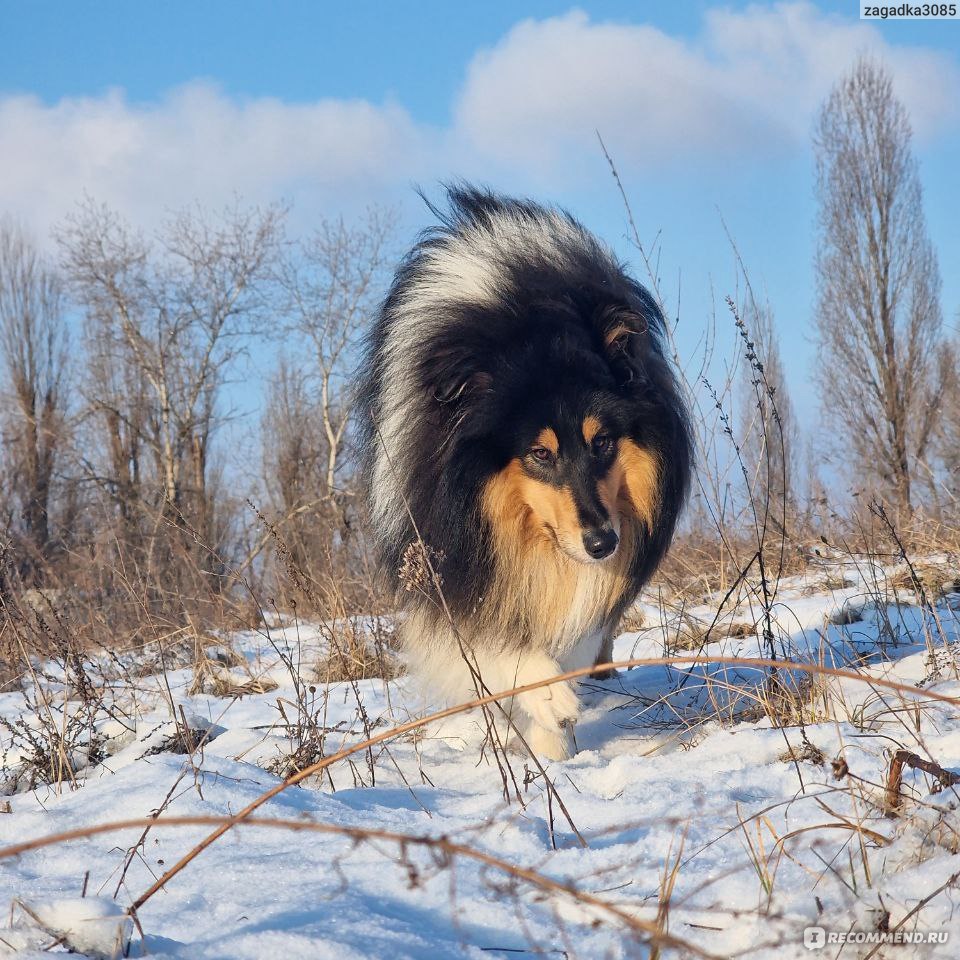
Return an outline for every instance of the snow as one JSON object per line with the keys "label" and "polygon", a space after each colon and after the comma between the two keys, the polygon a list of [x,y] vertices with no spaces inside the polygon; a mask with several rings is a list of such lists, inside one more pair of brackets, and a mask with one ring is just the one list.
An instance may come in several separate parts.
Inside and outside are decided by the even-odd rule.
{"label": "snow", "polygon": [[[359,753],[265,803],[256,816],[449,840],[595,895],[641,921],[657,923],[659,901],[670,899],[660,918],[669,933],[716,957],[748,953],[763,960],[807,956],[803,928],[873,930],[886,909],[891,928],[960,869],[960,817],[955,789],[930,794],[931,777],[905,769],[903,816],[888,819],[880,807],[891,748],[905,747],[950,769],[960,767],[960,717],[952,707],[850,680],[816,680],[808,690],[809,722],[776,728],[757,703],[761,672],[743,665],[643,666],[579,685],[585,712],[576,727],[577,755],[546,767],[554,790],[529,758],[510,754],[506,773],[480,745],[477,717],[464,716]],[[0,847],[91,824],[151,816],[231,816],[279,781],[274,772],[296,747],[297,690],[322,727],[324,755],[410,719],[425,710],[407,677],[317,685],[311,669],[324,650],[323,629],[288,622],[217,639],[223,650],[210,653],[240,680],[270,679],[277,687],[239,697],[197,693],[189,662],[126,683],[117,664],[132,668],[134,659],[92,658],[89,667],[109,690],[109,711],[74,701],[69,671],[45,664],[41,685],[0,695],[0,760],[12,813],[0,813]],[[141,908],[129,955],[198,958],[377,958],[646,957],[646,940],[610,915],[465,856],[385,839],[247,825],[228,831]],[[954,656],[960,597],[940,597],[934,610],[921,611],[912,595],[876,587],[889,572],[854,563],[841,571],[849,587],[824,589],[818,571],[782,583],[773,613],[779,654],[960,696]],[[120,914],[160,874],[210,831],[209,825],[126,829],[0,859],[0,903],[19,901],[38,918],[27,923],[23,909],[0,935],[0,955],[37,956],[55,933],[87,956],[111,956]],[[47,710],[59,722],[91,715],[91,728],[73,744],[77,783],[27,786],[28,739],[16,729],[42,730]],[[646,627],[617,639],[616,658],[658,657],[677,640],[681,619],[650,597],[642,604]],[[960,912],[950,885],[906,925],[952,934],[953,945],[896,946],[896,956],[956,956],[960,946]],[[706,644],[704,655],[763,656],[762,611],[747,602],[719,622],[746,622],[754,632]],[[683,615],[709,625],[721,598],[708,597]],[[858,822],[884,840],[883,845],[850,828]],[[849,772],[836,779],[833,761],[842,758]],[[663,893],[673,867],[678,865],[669,899]]]}
{"label": "snow", "polygon": [[94,958],[111,958],[121,954],[128,946],[133,925],[132,920],[118,903],[101,897],[76,897],[43,901],[15,901],[13,913],[14,921],[6,936],[0,935],[0,957],[5,953],[22,956],[26,949],[35,950],[51,942],[58,942],[73,951]]}

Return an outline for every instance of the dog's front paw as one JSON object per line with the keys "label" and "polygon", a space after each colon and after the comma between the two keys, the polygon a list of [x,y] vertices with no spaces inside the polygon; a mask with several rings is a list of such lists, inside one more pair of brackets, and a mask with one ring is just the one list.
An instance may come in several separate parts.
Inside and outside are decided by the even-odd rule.
{"label": "dog's front paw", "polygon": [[597,671],[590,675],[591,678],[597,680],[610,680],[616,678],[618,675],[618,670],[613,668],[605,670]]}
{"label": "dog's front paw", "polygon": [[574,723],[579,715],[580,707],[577,695],[568,681],[560,681],[522,695],[522,707],[536,725],[549,729],[557,728],[567,722]]}
{"label": "dog's front paw", "polygon": [[557,761],[565,760],[576,754],[576,745],[573,736],[573,723],[568,721],[561,727],[553,727],[547,728],[535,723],[531,726],[527,738],[528,745],[532,753],[539,757]]}

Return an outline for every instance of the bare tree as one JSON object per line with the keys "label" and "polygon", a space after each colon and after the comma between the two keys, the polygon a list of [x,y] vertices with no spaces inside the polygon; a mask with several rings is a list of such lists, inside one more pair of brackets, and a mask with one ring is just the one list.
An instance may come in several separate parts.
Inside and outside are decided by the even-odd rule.
{"label": "bare tree", "polygon": [[880,64],[862,58],[847,77],[837,84],[822,109],[815,135],[818,186],[820,236],[817,263],[819,302],[816,320],[820,338],[819,378],[826,421],[837,430],[837,446],[848,454],[867,486],[892,499],[904,517],[914,508],[917,465],[927,453],[944,384],[937,377],[937,352],[941,343],[940,282],[937,259],[927,235],[917,164],[911,150],[911,129],[906,111],[893,92],[890,76]]}
{"label": "bare tree", "polygon": [[[274,524],[287,548],[287,560],[315,583],[354,581],[364,563],[362,538],[356,535],[361,504],[356,492],[351,426],[355,395],[351,373],[357,362],[359,340],[386,288],[388,247],[395,219],[392,212],[374,208],[358,224],[348,225],[342,220],[325,221],[307,241],[290,247],[279,274],[286,301],[287,328],[298,351],[296,361],[282,356],[271,381],[261,425],[264,483],[274,515]],[[266,533],[253,547],[256,554],[270,541]]]}
{"label": "bare tree", "polygon": [[283,285],[289,298],[291,324],[294,330],[305,338],[312,350],[311,364],[304,369],[306,387],[312,391],[325,440],[323,480],[326,496],[335,497],[338,493],[338,479],[345,466],[345,449],[354,401],[350,372],[355,365],[358,340],[373,313],[377,300],[383,296],[389,243],[396,219],[391,211],[373,208],[358,226],[348,226],[341,220],[323,222],[312,237],[293,252],[283,270]]}
{"label": "bare tree", "polygon": [[943,386],[943,401],[937,414],[934,445],[935,455],[928,467],[933,495],[943,514],[945,506],[956,520],[960,506],[960,335],[956,334],[945,343],[939,355],[940,379]]}
{"label": "bare tree", "polygon": [[264,483],[284,539],[298,567],[307,571],[317,553],[314,537],[328,534],[329,524],[322,515],[328,502],[325,478],[327,465],[325,427],[316,405],[307,387],[305,373],[282,355],[269,384],[261,425]]}
{"label": "bare tree", "polygon": [[226,529],[215,494],[223,485],[212,483],[211,444],[215,430],[230,414],[223,407],[225,385],[236,372],[238,359],[262,327],[269,304],[267,291],[279,245],[283,211],[273,207],[264,211],[232,209],[216,220],[194,210],[176,216],[150,241],[133,231],[107,208],[86,202],[59,235],[65,271],[86,314],[85,336],[89,366],[86,390],[100,462],[89,462],[90,473],[102,482],[113,498],[128,533],[163,523],[190,526],[208,546],[219,547],[218,533]]}
{"label": "bare tree", "polygon": [[795,504],[797,430],[771,308],[766,303],[758,305],[751,292],[742,313],[742,322],[747,343],[747,351],[743,361],[741,378],[743,399],[742,450],[751,488],[748,492],[763,510],[776,531],[782,534]]}
{"label": "bare tree", "polygon": [[3,459],[10,489],[11,520],[19,535],[21,574],[27,582],[39,583],[52,552],[51,514],[55,474],[64,451],[67,408],[68,340],[61,281],[20,229],[7,222],[0,227],[0,358],[5,372],[2,402]]}

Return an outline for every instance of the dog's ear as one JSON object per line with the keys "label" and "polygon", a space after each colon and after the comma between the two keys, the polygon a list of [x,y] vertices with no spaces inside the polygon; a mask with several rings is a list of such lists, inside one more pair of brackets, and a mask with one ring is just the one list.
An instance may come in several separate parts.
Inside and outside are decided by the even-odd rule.
{"label": "dog's ear", "polygon": [[450,375],[435,381],[433,386],[430,419],[440,435],[453,437],[454,431],[462,437],[470,436],[484,422],[483,401],[490,393],[493,377],[485,371],[450,370]]}
{"label": "dog's ear", "polygon": [[612,370],[621,382],[632,380],[641,370],[649,329],[647,318],[639,313],[622,306],[608,306],[598,311],[594,320],[595,328],[603,344],[604,351]]}
{"label": "dog's ear", "polygon": [[434,399],[441,405],[453,404],[460,410],[468,408],[485,393],[489,391],[492,384],[492,376],[484,371],[460,372],[453,371],[446,377],[441,379],[435,384]]}
{"label": "dog's ear", "polygon": [[476,406],[477,402],[491,389],[492,376],[478,367],[477,359],[482,353],[476,347],[459,340],[446,344],[438,344],[421,367],[422,381],[429,392],[433,409],[438,421],[455,418],[459,420]]}

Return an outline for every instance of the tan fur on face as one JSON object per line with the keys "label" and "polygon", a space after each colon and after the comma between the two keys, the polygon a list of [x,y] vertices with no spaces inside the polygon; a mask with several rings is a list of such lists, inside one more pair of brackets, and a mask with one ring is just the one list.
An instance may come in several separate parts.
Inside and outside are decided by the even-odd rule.
{"label": "tan fur on face", "polygon": [[[515,459],[488,484],[485,500],[492,509],[487,515],[501,517],[509,510],[516,511],[518,507],[525,508],[526,515],[522,528],[514,531],[531,541],[539,539],[551,540],[555,538],[572,540],[582,535],[575,503],[569,489],[555,487],[531,477],[525,472],[519,459]],[[556,437],[552,430],[545,430],[540,435],[551,434],[556,442]]]}
{"label": "tan fur on face", "polygon": [[562,650],[602,625],[629,584],[628,570],[632,560],[635,540],[633,523],[622,524],[620,548],[607,564],[582,564],[565,554],[544,527],[544,523],[556,524],[557,534],[562,530],[578,537],[582,534],[570,492],[558,490],[529,477],[517,459],[488,481],[482,497],[483,511],[492,529],[496,569],[490,594],[478,614],[477,628],[505,639],[523,634],[545,649]]}
{"label": "tan fur on face", "polygon": [[[627,504],[622,502],[624,491],[624,469],[619,457],[614,461],[606,475],[598,481],[597,490],[600,499],[607,511],[616,529],[620,515]],[[628,516],[633,512],[628,509]]]}
{"label": "tan fur on face", "polygon": [[582,425],[582,432],[584,439],[589,446],[593,440],[602,427],[601,422],[595,417],[591,415],[585,418]]}
{"label": "tan fur on face", "polygon": [[606,476],[598,482],[598,495],[612,518],[634,517],[647,525],[648,529],[652,529],[659,498],[659,462],[654,454],[629,439],[620,439],[618,454]]}
{"label": "tan fur on face", "polygon": [[559,442],[556,434],[554,430],[550,428],[544,428],[538,435],[535,441],[535,445],[541,446],[549,450],[555,457],[559,452]]}
{"label": "tan fur on face", "polygon": [[614,472],[619,473],[618,498],[636,517],[644,522],[648,529],[652,529],[658,505],[659,495],[659,460],[651,451],[638,445],[628,438],[622,438],[620,444]]}

